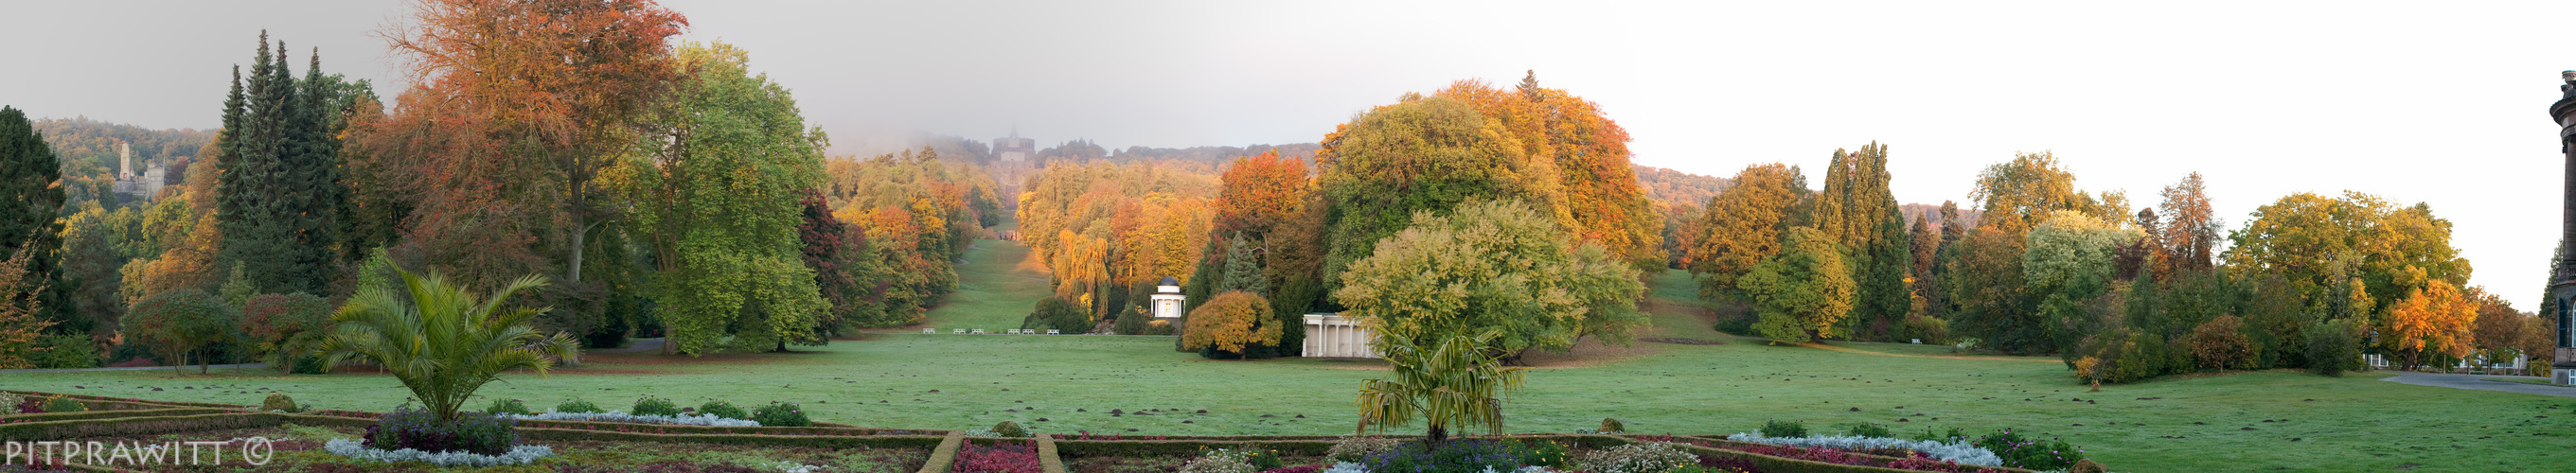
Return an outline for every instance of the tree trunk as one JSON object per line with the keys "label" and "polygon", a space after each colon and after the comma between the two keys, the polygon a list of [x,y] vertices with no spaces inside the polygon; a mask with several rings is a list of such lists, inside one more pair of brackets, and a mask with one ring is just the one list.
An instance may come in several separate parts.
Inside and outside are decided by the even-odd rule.
{"label": "tree trunk", "polygon": [[1448,433],[1444,426],[1438,425],[1434,425],[1429,428],[1425,444],[1426,451],[1436,450],[1445,443],[1448,438]]}
{"label": "tree trunk", "polygon": [[576,231],[571,240],[569,261],[566,279],[568,284],[581,282],[584,247],[588,228],[584,221],[587,213],[581,209],[582,192],[577,184],[573,190],[575,209],[572,213],[573,225]]}

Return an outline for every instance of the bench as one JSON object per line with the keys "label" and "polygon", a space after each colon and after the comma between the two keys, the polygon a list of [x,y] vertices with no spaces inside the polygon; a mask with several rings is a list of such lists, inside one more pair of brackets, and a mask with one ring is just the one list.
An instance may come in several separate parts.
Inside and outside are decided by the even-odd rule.
{"label": "bench", "polygon": [[1049,334],[1061,334],[1060,330],[1056,329],[1048,329],[1046,333]]}
{"label": "bench", "polygon": [[936,334],[937,330],[934,328],[924,328],[921,333],[928,334]]}

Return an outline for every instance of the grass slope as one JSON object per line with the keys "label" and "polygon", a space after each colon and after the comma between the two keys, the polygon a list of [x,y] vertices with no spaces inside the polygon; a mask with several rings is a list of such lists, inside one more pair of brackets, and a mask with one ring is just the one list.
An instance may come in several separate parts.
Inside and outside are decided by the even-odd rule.
{"label": "grass slope", "polygon": [[1019,327],[1024,317],[1032,311],[1036,301],[1050,295],[1049,273],[1029,260],[1030,248],[1015,242],[996,240],[974,240],[964,257],[968,263],[955,266],[959,279],[958,289],[940,305],[934,308],[910,332],[918,332],[920,328],[937,328],[943,333],[955,328],[982,329],[996,333]]}
{"label": "grass slope", "polygon": [[[2371,376],[2332,378],[2278,371],[2171,379],[2085,392],[2054,358],[1952,357],[1941,347],[1889,344],[1777,346],[1709,333],[1681,275],[1656,277],[1658,335],[1727,341],[1722,345],[1639,344],[1621,359],[1535,370],[1507,408],[1512,432],[1564,432],[1616,417],[1637,432],[1726,433],[1749,431],[1765,419],[1798,420],[1823,433],[1861,422],[1882,422],[1901,434],[1955,427],[1976,431],[2012,427],[2034,435],[2063,437],[2120,471],[2392,471],[2554,471],[2576,459],[2574,399],[2388,383]],[[789,354],[730,354],[683,362],[598,363],[545,378],[513,374],[482,392],[546,406],[579,396],[619,410],[649,393],[693,404],[712,397],[749,405],[775,400],[800,402],[818,420],[880,426],[968,429],[1010,419],[1044,432],[1179,434],[1344,434],[1355,426],[1354,391],[1372,364],[1321,360],[1214,361],[1171,351],[1169,339],[1149,337],[884,334]],[[322,407],[385,410],[408,396],[388,377],[365,375],[273,377],[260,372],[175,378],[167,371],[0,374],[0,387],[172,400],[257,403],[265,386]],[[960,268],[972,284],[988,284],[985,294],[1030,294],[1021,284]],[[985,303],[1014,309],[1002,314],[952,314],[954,320],[1018,318],[1022,301],[974,301],[963,290],[953,304]],[[1015,245],[985,240],[977,263],[1008,257]],[[1155,414],[1110,416],[1110,409]]]}

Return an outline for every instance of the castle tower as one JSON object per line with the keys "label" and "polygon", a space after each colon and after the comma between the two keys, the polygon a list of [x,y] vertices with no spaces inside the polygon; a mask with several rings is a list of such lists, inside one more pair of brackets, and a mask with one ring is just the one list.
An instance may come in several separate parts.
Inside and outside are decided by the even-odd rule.
{"label": "castle tower", "polygon": [[2552,383],[2563,385],[2571,384],[2570,370],[2576,370],[2576,335],[2571,335],[2571,322],[2576,322],[2576,148],[2571,148],[2571,144],[2576,144],[2576,71],[2564,71],[2562,75],[2562,98],[2551,105],[2549,110],[2554,122],[2561,127],[2560,138],[2565,176],[2562,209],[2562,259],[2556,263],[2555,280],[2549,285],[2548,296],[2555,306],[2554,313],[2544,315],[2557,318],[2558,326],[2552,368]]}
{"label": "castle tower", "polygon": [[120,141],[119,146],[120,163],[119,170],[117,177],[118,180],[132,180],[136,175],[132,168],[132,160],[130,144]]}

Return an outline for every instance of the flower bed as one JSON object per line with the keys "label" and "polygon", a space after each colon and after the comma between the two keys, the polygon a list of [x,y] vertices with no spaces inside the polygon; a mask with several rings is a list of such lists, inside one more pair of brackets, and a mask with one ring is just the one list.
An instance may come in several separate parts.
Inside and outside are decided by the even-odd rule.
{"label": "flower bed", "polygon": [[384,450],[362,446],[360,442],[347,439],[334,439],[324,445],[323,450],[344,457],[378,463],[395,463],[420,462],[445,467],[458,467],[462,466],[483,467],[530,464],[542,458],[554,455],[552,449],[542,445],[517,445],[505,453],[497,455],[484,455],[461,451],[428,452],[407,448],[395,450]]}
{"label": "flower bed", "polygon": [[1932,459],[1974,466],[2002,466],[2003,460],[1991,451],[1973,444],[1965,439],[1954,439],[1950,442],[1925,440],[1919,441],[1899,439],[1851,436],[1831,436],[1780,438],[1765,437],[1754,433],[1740,433],[1726,438],[1735,441],[1804,448],[1824,448],[1844,451],[1913,452]]}
{"label": "flower bed", "polygon": [[961,445],[950,471],[958,473],[1039,473],[1043,470],[1035,441],[1022,441],[971,439]]}

